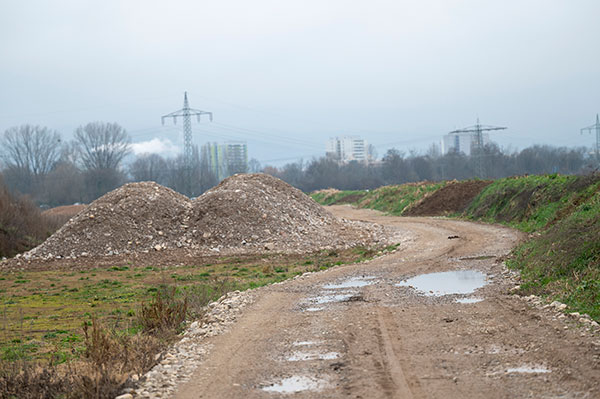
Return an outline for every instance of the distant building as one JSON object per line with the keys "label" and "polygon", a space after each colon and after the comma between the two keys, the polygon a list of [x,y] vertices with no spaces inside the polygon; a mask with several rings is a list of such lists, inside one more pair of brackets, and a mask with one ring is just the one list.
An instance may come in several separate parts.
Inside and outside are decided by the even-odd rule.
{"label": "distant building", "polygon": [[363,139],[357,136],[345,136],[339,137],[330,138],[327,144],[326,155],[341,162],[351,162],[349,161],[368,162],[371,160],[371,156],[367,142]]}
{"label": "distant building", "polygon": [[245,173],[248,169],[247,145],[245,142],[229,141],[223,144],[213,143],[207,143],[202,146],[202,150],[203,156],[207,159],[210,169],[214,173],[218,180],[220,180],[237,173]]}
{"label": "distant building", "polygon": [[[443,136],[441,144],[442,154],[447,154],[450,152],[464,153],[465,155],[469,156],[476,145],[476,135],[473,133],[453,133]],[[490,143],[489,134],[485,133],[482,133],[482,141],[484,146]]]}

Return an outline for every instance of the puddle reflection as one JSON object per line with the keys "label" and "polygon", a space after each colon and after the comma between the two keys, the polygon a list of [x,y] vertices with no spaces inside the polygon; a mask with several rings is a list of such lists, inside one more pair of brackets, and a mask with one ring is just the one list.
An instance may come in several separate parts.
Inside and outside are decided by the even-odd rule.
{"label": "puddle reflection", "polygon": [[460,271],[454,271],[425,274],[414,277],[397,284],[396,286],[411,287],[421,292],[427,296],[439,296],[455,294],[468,294],[472,293],[477,289],[483,287],[486,283],[486,274],[475,270],[462,270]]}

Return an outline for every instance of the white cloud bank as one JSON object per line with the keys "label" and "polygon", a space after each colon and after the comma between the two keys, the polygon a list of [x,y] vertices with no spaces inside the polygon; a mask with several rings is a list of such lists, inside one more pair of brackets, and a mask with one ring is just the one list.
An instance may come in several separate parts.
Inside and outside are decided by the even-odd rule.
{"label": "white cloud bank", "polygon": [[181,149],[168,139],[166,138],[153,138],[153,139],[146,141],[131,144],[132,151],[136,155],[147,153],[152,153],[167,157],[174,156],[181,152]]}

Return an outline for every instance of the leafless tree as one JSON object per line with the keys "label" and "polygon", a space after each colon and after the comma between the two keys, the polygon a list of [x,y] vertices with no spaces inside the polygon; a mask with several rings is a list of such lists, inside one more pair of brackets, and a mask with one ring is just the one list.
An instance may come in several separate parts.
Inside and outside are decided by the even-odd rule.
{"label": "leafless tree", "polygon": [[115,123],[94,122],[77,128],[75,132],[75,141],[77,145],[79,160],[85,169],[89,171],[94,170],[117,170],[125,156],[130,153],[129,137],[126,131],[119,125]]}
{"label": "leafless tree", "polygon": [[261,172],[262,168],[260,163],[257,159],[253,158],[249,160],[248,165],[248,171],[251,173],[257,173]]}
{"label": "leafless tree", "polygon": [[6,130],[0,140],[2,154],[2,158],[7,168],[13,169],[17,169],[35,177],[46,175],[53,167],[59,158],[61,150],[61,141],[60,134],[45,127],[28,125],[24,125],[17,127],[13,127]]}
{"label": "leafless tree", "polygon": [[164,184],[167,176],[167,163],[164,158],[157,154],[141,154],[136,159],[129,167],[129,171],[134,181],[154,181],[160,184]]}
{"label": "leafless tree", "polygon": [[7,185],[11,190],[30,195],[40,202],[43,182],[46,176],[52,169],[59,158],[61,150],[61,139],[59,133],[45,127],[28,125],[8,128],[0,138],[0,156],[3,162],[3,171]]}

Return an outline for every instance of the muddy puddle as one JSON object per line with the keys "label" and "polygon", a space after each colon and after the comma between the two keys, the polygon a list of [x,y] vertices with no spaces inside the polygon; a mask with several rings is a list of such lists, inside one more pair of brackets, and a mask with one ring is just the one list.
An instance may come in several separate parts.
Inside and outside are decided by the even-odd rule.
{"label": "muddy puddle", "polygon": [[483,298],[471,297],[467,297],[469,298],[462,298],[456,299],[456,302],[462,304],[470,304],[477,303],[483,301]]}
{"label": "muddy puddle", "polygon": [[318,391],[326,387],[327,384],[325,380],[304,376],[291,376],[293,377],[284,378],[280,382],[261,388],[265,391],[274,393],[291,394],[304,391]]}
{"label": "muddy puddle", "polygon": [[322,341],[297,341],[293,343],[293,346],[309,346],[318,345],[322,343]]}
{"label": "muddy puddle", "polygon": [[324,289],[331,290],[353,288],[358,288],[367,286],[375,283],[374,278],[376,277],[354,277],[343,281],[339,283],[331,284],[327,284],[323,286]]}
{"label": "muddy puddle", "polygon": [[397,286],[413,288],[427,296],[438,296],[458,294],[464,295],[473,293],[477,289],[483,287],[487,283],[485,274],[479,271],[473,270],[462,270],[458,271],[453,271],[425,274],[408,279],[397,284]]}
{"label": "muddy puddle", "polygon": [[318,304],[322,304],[345,301],[357,294],[355,293],[350,293],[346,294],[324,295],[318,296],[312,299],[312,302]]}
{"label": "muddy puddle", "polygon": [[287,361],[297,361],[320,360],[331,360],[339,358],[339,353],[335,352],[326,352],[322,353],[314,351],[306,352],[296,351],[286,358]]}
{"label": "muddy puddle", "polygon": [[552,371],[547,368],[543,366],[523,366],[519,367],[513,368],[508,368],[505,373],[519,373],[530,374],[545,373],[549,373]]}

